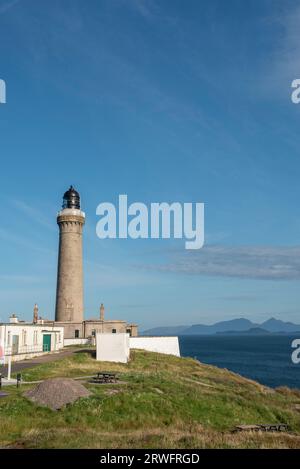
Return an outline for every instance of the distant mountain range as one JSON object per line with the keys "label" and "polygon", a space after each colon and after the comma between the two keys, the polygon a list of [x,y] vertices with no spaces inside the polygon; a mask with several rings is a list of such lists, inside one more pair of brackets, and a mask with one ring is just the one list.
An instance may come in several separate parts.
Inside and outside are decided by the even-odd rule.
{"label": "distant mountain range", "polygon": [[143,335],[153,336],[170,335],[202,335],[225,334],[243,334],[260,335],[274,333],[272,334],[277,334],[300,333],[300,325],[297,325],[290,322],[286,322],[273,318],[270,319],[260,324],[254,323],[247,319],[240,318],[227,321],[218,322],[212,325],[197,324],[190,326],[183,325],[181,326],[176,326],[158,327],[147,330],[143,332]]}
{"label": "distant mountain range", "polygon": [[285,332],[279,333],[273,333],[261,328],[257,327],[253,328],[251,328],[245,331],[233,331],[219,332],[216,334],[221,335],[261,335],[280,334],[289,334]]}

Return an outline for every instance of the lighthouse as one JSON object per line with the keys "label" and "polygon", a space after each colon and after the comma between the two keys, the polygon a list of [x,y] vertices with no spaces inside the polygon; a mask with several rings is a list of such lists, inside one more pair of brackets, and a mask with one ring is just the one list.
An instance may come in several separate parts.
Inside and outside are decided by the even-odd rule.
{"label": "lighthouse", "polygon": [[71,322],[82,323],[84,319],[83,286],[82,244],[82,234],[85,221],[85,213],[81,211],[80,202],[80,194],[71,186],[66,192],[63,197],[63,201],[62,210],[59,211],[57,217],[57,223],[59,227],[59,247],[58,258],[57,281],[56,300],[55,321],[64,322]]}

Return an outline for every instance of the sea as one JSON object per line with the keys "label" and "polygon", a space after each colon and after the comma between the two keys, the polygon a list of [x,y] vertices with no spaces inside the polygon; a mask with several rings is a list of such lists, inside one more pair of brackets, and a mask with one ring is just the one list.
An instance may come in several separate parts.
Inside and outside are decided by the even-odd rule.
{"label": "sea", "polygon": [[208,364],[227,369],[271,387],[287,386],[291,388],[296,388],[300,389],[300,364],[294,364],[291,357],[293,350],[291,344],[294,339],[300,339],[300,333],[298,336],[292,335],[259,335],[255,336],[241,335],[223,335],[201,336],[196,335],[186,336],[179,336],[179,340],[181,356],[194,358],[203,363]]}

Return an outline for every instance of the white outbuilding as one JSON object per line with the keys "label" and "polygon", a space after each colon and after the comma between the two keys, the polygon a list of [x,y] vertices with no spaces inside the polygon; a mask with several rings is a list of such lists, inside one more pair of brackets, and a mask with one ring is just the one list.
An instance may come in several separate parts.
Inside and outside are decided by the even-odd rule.
{"label": "white outbuilding", "polygon": [[0,361],[5,362],[8,357],[11,357],[11,361],[17,361],[26,359],[50,352],[54,352],[60,350],[64,345],[64,328],[60,327],[45,325],[42,321],[37,323],[28,323],[19,321],[17,317],[14,314],[10,319],[10,323],[0,323]]}
{"label": "white outbuilding", "polygon": [[129,334],[125,333],[97,333],[96,336],[96,359],[99,361],[117,362],[122,363],[127,363],[129,359],[130,352],[129,345]]}

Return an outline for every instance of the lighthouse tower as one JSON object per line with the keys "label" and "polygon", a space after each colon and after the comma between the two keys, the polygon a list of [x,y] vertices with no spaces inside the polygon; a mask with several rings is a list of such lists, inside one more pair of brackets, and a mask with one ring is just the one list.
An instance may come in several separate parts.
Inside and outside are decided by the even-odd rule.
{"label": "lighthouse tower", "polygon": [[57,214],[57,221],[59,228],[59,245],[56,298],[56,302],[55,321],[66,322],[75,322],[79,323],[83,321],[83,278],[82,255],[82,236],[83,226],[85,222],[85,213],[80,210],[80,195],[71,185],[69,190],[64,193],[62,210]]}

